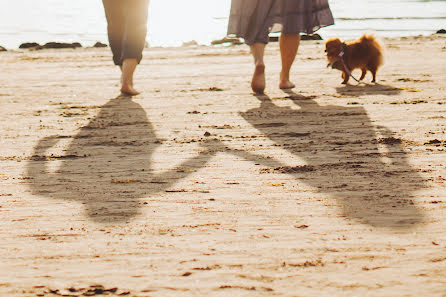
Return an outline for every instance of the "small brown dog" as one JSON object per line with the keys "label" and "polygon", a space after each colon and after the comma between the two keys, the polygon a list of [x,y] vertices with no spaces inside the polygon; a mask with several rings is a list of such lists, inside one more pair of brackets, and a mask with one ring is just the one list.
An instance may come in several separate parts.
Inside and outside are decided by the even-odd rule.
{"label": "small brown dog", "polygon": [[372,82],[376,82],[376,74],[378,69],[383,63],[383,51],[381,46],[373,36],[364,34],[359,40],[348,43],[341,42],[340,38],[332,38],[327,41],[325,45],[326,47],[325,51],[327,55],[328,63],[327,67],[331,66],[333,68],[342,71],[343,84],[347,84],[351,75],[351,71],[355,69],[361,69],[362,73],[360,79],[363,80],[368,70],[374,75]]}

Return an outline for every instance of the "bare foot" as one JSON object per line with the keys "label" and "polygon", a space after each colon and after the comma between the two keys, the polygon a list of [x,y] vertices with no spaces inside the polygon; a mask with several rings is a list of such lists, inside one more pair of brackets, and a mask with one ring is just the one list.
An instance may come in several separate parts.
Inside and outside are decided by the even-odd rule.
{"label": "bare foot", "polygon": [[290,89],[295,88],[295,83],[294,85],[291,81],[287,80],[288,81],[281,81],[279,85],[279,88],[282,89]]}
{"label": "bare foot", "polygon": [[254,93],[257,94],[264,94],[265,86],[266,86],[265,77],[265,65],[261,64],[257,65],[256,65],[254,73],[252,79],[251,83],[251,87]]}
{"label": "bare foot", "polygon": [[126,84],[124,84],[121,88],[121,92],[123,95],[130,96],[134,96],[140,94],[140,92],[136,91],[133,87],[133,86]]}
{"label": "bare foot", "polygon": [[281,89],[290,89],[295,88],[295,84],[290,81],[289,78],[285,77],[282,76],[282,73],[281,76],[279,87]]}

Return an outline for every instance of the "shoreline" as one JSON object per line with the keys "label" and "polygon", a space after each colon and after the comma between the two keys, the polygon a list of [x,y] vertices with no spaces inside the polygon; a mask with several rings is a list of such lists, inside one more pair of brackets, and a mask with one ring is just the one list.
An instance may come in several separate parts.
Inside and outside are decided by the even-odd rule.
{"label": "shoreline", "polygon": [[[94,48],[96,44],[108,44],[104,41],[95,41],[91,42],[90,41],[91,45],[85,45],[80,41],[56,41],[41,42],[31,41],[26,41],[19,44],[14,48],[10,47],[6,47],[0,43],[0,46],[9,51],[20,49],[20,46],[28,44],[35,44],[39,47],[43,47],[47,44],[52,44],[56,43],[63,44],[69,47],[69,45],[78,44],[76,47],[83,48]],[[433,30],[431,34],[416,34],[388,36],[384,36],[378,32],[372,31],[367,31],[363,33],[371,33],[377,36],[382,39],[406,38],[415,37],[425,37],[434,36],[438,34],[445,34],[445,29],[440,27],[439,29]],[[214,46],[213,42],[217,41],[222,40],[229,37],[226,36],[221,38],[210,41],[209,44],[201,44],[194,40],[191,40],[182,42],[182,45],[174,46],[151,46],[147,43],[147,48],[178,48],[192,46],[194,45],[199,46]],[[330,36],[326,37],[327,34],[321,34],[316,32],[312,35],[318,35],[322,36],[322,40],[327,40],[332,37],[340,37],[338,36],[331,36],[334,34],[329,34]],[[271,33],[271,37],[274,38],[278,36],[278,33]],[[312,36],[310,35],[302,34],[302,36]],[[347,38],[344,40],[351,40],[353,39]]]}

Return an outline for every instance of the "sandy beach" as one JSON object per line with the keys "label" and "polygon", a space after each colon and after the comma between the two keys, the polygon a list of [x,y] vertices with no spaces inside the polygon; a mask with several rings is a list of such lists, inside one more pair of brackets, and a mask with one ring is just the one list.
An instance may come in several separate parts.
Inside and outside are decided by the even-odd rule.
{"label": "sandy beach", "polygon": [[119,97],[119,69],[112,65],[109,48],[86,48],[71,50],[17,50],[0,53],[1,146],[0,169],[0,296],[157,296],[446,296],[446,70],[446,35],[425,36],[385,39],[385,63],[378,73],[378,85],[370,84],[370,74],[365,78],[366,84],[341,85],[341,72],[326,68],[323,41],[303,41],[291,75],[297,87],[288,93],[277,88],[280,62],[277,43],[266,47],[267,87],[265,96],[252,96],[249,85],[252,71],[252,59],[247,46],[152,48],[144,50],[144,59],[137,71],[135,85],[143,94],[132,98]]}

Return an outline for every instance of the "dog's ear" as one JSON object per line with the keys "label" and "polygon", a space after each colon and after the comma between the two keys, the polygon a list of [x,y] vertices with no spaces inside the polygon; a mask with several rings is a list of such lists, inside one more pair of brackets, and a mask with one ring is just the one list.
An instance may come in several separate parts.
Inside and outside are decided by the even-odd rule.
{"label": "dog's ear", "polygon": [[331,38],[326,42],[326,46],[328,44],[337,44],[342,43],[339,38]]}

